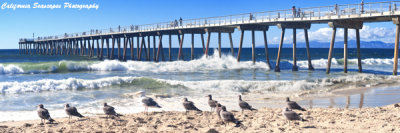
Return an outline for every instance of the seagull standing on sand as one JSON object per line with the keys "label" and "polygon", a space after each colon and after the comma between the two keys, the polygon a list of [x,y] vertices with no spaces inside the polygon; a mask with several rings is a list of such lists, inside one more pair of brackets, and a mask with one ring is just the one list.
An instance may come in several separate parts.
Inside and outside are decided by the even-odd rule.
{"label": "seagull standing on sand", "polygon": [[75,116],[80,118],[85,117],[79,113],[76,108],[77,107],[72,107],[68,104],[65,104],[65,108],[64,108],[66,112],[66,113],[69,117],[69,123],[72,116]]}
{"label": "seagull standing on sand", "polygon": [[221,120],[221,115],[220,114],[222,110],[222,105],[220,103],[216,103],[217,105],[216,106],[216,110],[215,108],[216,112],[216,113],[219,119]]}
{"label": "seagull standing on sand", "polygon": [[296,110],[307,111],[305,109],[300,106],[294,101],[290,101],[289,97],[287,97],[286,100],[288,108],[292,110]]}
{"label": "seagull standing on sand", "polygon": [[288,121],[289,119],[289,124],[290,126],[290,121],[298,120],[303,121],[308,121],[300,117],[300,115],[293,111],[288,108],[284,108],[282,114],[283,112],[283,114]]}
{"label": "seagull standing on sand", "polygon": [[212,95],[208,95],[205,97],[209,97],[208,104],[211,108],[211,113],[213,110],[216,106],[217,101],[216,101],[212,99]]}
{"label": "seagull standing on sand", "polygon": [[222,111],[220,113],[222,120],[226,123],[227,121],[227,123],[231,122],[236,124],[235,128],[236,127],[239,127],[240,125],[240,120],[239,122],[236,118],[235,120],[233,113],[227,111],[225,106],[223,106],[221,107]]}
{"label": "seagull standing on sand", "polygon": [[183,107],[185,108],[186,112],[186,113],[191,110],[198,111],[202,111],[196,107],[192,101],[188,101],[188,99],[187,98],[183,98]]}
{"label": "seagull standing on sand", "polygon": [[50,123],[54,123],[52,122],[56,121],[51,118],[49,113],[47,109],[44,108],[43,104],[39,104],[37,107],[37,111],[38,115],[41,119],[41,124],[44,124],[47,119]]}
{"label": "seagull standing on sand", "polygon": [[117,116],[115,117],[123,116],[120,114],[116,113],[114,107],[107,105],[107,103],[104,103],[104,105],[103,110],[106,115],[106,119],[108,119],[109,116]]}
{"label": "seagull standing on sand", "polygon": [[241,95],[239,95],[239,105],[242,110],[242,114],[244,110],[251,110],[252,111],[257,109],[251,108],[253,107],[246,102],[242,100]]}
{"label": "seagull standing on sand", "polygon": [[136,93],[137,96],[138,94],[141,99],[141,101],[145,107],[145,112],[148,113],[148,107],[161,108],[160,104],[159,106],[158,103],[153,100],[152,98],[148,97],[145,96],[145,92],[141,91],[140,91]]}

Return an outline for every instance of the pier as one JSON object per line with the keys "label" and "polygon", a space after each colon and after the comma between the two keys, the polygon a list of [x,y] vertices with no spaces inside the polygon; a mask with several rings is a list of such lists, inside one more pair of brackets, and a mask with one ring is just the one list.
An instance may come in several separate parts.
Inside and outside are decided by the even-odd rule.
{"label": "pier", "polygon": [[[386,2],[360,3],[354,4],[333,5],[317,7],[294,9],[239,14],[224,16],[173,21],[160,23],[140,25],[135,25],[98,30],[92,30],[84,32],[74,33],[67,33],[60,35],[34,38],[30,39],[24,38],[20,39],[19,44],[19,53],[26,55],[45,55],[60,56],[64,55],[87,56],[100,59],[117,59],[123,61],[127,61],[127,50],[130,49],[130,59],[139,61],[144,60],[157,62],[161,60],[172,60],[171,54],[172,40],[175,37],[178,41],[179,52],[176,60],[183,60],[182,48],[186,33],[191,39],[191,56],[186,58],[194,59],[194,35],[200,35],[204,54],[208,56],[211,34],[214,33],[218,34],[218,53],[221,58],[221,37],[223,33],[229,36],[229,40],[224,40],[230,43],[231,54],[233,55],[237,52],[237,60],[239,63],[243,44],[244,32],[251,32],[252,48],[252,60],[255,64],[255,31],[262,31],[265,46],[266,62],[272,69],[269,59],[268,53],[267,32],[270,26],[277,26],[281,31],[281,36],[278,53],[275,66],[275,72],[280,72],[280,56],[286,29],[292,30],[293,34],[293,66],[292,71],[298,71],[296,60],[296,34],[297,30],[304,30],[305,36],[308,65],[308,70],[314,70],[310,57],[308,32],[312,24],[326,24],[333,29],[328,56],[328,61],[326,72],[329,75],[337,28],[344,28],[344,72],[347,73],[347,50],[348,30],[354,29],[356,33],[358,67],[358,71],[362,72],[361,56],[360,51],[360,35],[359,30],[362,29],[364,23],[384,22],[388,22],[392,21],[396,26],[396,34],[394,52],[394,56],[393,75],[397,75],[398,56],[400,24],[400,9],[396,6],[400,5],[400,1],[388,1]],[[232,40],[232,34],[236,29],[241,32],[240,38],[240,42],[234,43]],[[169,40],[168,49],[168,53],[164,52],[164,48],[162,41],[166,36]],[[234,44],[238,44],[238,52],[234,50]],[[117,48],[117,58],[114,52]],[[204,40],[205,33],[208,37]],[[103,52],[105,48],[106,53]]]}

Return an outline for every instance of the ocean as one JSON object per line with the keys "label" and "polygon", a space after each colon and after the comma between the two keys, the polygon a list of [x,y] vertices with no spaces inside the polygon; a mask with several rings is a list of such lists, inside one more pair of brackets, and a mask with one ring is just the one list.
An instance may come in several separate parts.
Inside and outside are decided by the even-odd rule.
{"label": "ocean", "polygon": [[[310,48],[314,71],[309,71],[307,62],[306,49],[302,48],[297,48],[297,64],[300,70],[292,73],[292,48],[286,48],[282,49],[281,65],[281,72],[277,73],[267,66],[263,48],[256,48],[256,64],[251,63],[251,48],[243,48],[240,63],[236,60],[237,49],[235,49],[235,56],[232,56],[229,48],[222,48],[223,53],[221,59],[216,49],[211,50],[208,57],[204,57],[202,48],[195,48],[194,60],[190,60],[190,48],[183,48],[184,61],[177,61],[178,48],[172,48],[172,61],[130,61],[129,49],[127,55],[129,61],[105,60],[101,61],[96,58],[90,58],[86,56],[55,56],[33,55],[20,55],[17,50],[0,50],[0,111],[2,115],[0,121],[23,120],[31,120],[38,119],[35,105],[44,104],[53,117],[66,117],[63,108],[65,102],[75,106],[85,115],[93,115],[102,114],[102,103],[107,102],[116,108],[117,112],[126,113],[132,113],[145,111],[134,92],[145,91],[147,95],[159,97],[155,99],[164,108],[160,109],[150,109],[150,111],[166,111],[173,110],[180,111],[184,110],[181,104],[182,98],[186,97],[197,105],[200,109],[209,110],[206,95],[213,94],[214,99],[227,106],[229,110],[238,110],[237,97],[240,93],[243,98],[256,107],[281,107],[285,97],[291,97],[297,99],[302,99],[301,104],[309,104],[310,99],[323,99],[314,101],[311,106],[329,106],[326,98],[345,96],[353,96],[358,99],[362,96],[357,93],[338,93],[337,91],[368,88],[362,94],[363,99],[370,96],[381,101],[364,102],[362,106],[381,106],[398,102],[400,78],[392,75],[393,67],[393,49],[371,49],[365,48],[361,49],[363,73],[358,73],[356,49],[350,48],[348,56],[348,73],[343,73],[343,49],[334,49],[333,56],[331,74],[325,74],[329,48]],[[278,48],[269,48],[270,65],[274,68]],[[373,97],[385,92],[381,90],[395,91],[397,95],[389,97]],[[341,99],[334,105],[345,106],[346,102]],[[165,59],[168,60],[168,49],[164,49]],[[114,57],[118,57],[116,50]]]}

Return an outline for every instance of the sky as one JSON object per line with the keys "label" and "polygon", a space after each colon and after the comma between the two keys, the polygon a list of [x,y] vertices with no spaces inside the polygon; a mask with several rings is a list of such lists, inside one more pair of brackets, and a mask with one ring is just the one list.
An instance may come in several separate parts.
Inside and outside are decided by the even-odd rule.
{"label": "sky", "polygon": [[[17,49],[19,38],[31,38],[35,33],[35,37],[42,36],[60,35],[66,33],[73,33],[87,31],[91,29],[106,29],[112,27],[147,24],[172,21],[181,17],[184,19],[189,19],[210,17],[246,13],[288,9],[294,6],[301,8],[332,5],[337,4],[349,4],[360,3],[362,0],[267,0],[203,0],[199,1],[191,0],[0,0],[0,5],[9,4],[32,4],[36,2],[40,4],[63,4],[67,2],[75,4],[91,4],[95,3],[99,5],[98,9],[83,10],[73,9],[0,9],[0,49]],[[381,22],[377,23],[365,23],[363,28],[360,32],[362,41],[382,41],[388,43],[394,43],[395,25],[391,22]],[[316,41],[325,42],[330,41],[331,34],[332,29],[326,24],[313,24],[309,32],[310,41]],[[268,44],[275,45],[279,43],[280,35],[281,30],[275,26],[271,26],[268,32]],[[251,41],[250,32],[245,32],[244,47],[250,47]],[[236,30],[233,34],[234,47],[238,47],[240,32]],[[256,32],[256,45],[263,45],[262,32]],[[222,47],[229,47],[229,41],[227,34],[222,34]],[[217,47],[217,36],[214,32],[211,37],[210,47]],[[285,43],[290,44],[292,40],[292,31],[286,31],[285,39]],[[304,35],[303,30],[297,30],[298,43],[304,41]],[[188,34],[184,41],[184,47],[190,47],[191,41]],[[200,37],[196,34],[195,39],[195,47],[201,47]],[[337,35],[337,40],[340,41],[343,37],[343,30],[339,29]],[[355,34],[354,30],[349,30],[349,40],[355,39]],[[176,36],[173,39],[173,47],[177,47],[178,45]],[[376,0],[366,0],[363,2],[380,2]],[[168,38],[162,41],[167,43]]]}

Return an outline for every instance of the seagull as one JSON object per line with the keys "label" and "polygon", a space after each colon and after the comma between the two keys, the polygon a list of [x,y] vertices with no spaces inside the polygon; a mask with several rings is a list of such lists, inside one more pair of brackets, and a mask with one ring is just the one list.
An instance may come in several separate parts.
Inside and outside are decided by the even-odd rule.
{"label": "seagull", "polygon": [[288,108],[292,110],[294,109],[296,110],[307,111],[305,109],[300,106],[294,101],[290,101],[289,97],[287,97],[286,100]]}
{"label": "seagull", "polygon": [[242,100],[241,95],[239,95],[239,105],[242,110],[242,114],[244,110],[251,110],[252,111],[257,109],[251,108],[253,107],[246,102]]}
{"label": "seagull", "polygon": [[118,117],[123,115],[116,113],[114,107],[107,105],[107,103],[104,103],[104,105],[103,110],[106,115],[107,115],[106,118],[107,120],[109,116],[114,116]]}
{"label": "seagull", "polygon": [[221,106],[222,107],[223,106],[219,103],[215,103],[217,104],[216,107],[216,113],[220,120],[221,120],[221,116],[220,113],[222,110]]}
{"label": "seagull", "polygon": [[211,113],[213,110],[216,106],[217,101],[213,100],[212,99],[212,95],[208,95],[205,97],[209,97],[208,103],[211,108]]}
{"label": "seagull", "polygon": [[225,106],[223,106],[221,107],[222,111],[220,113],[221,117],[224,122],[229,122],[227,123],[231,122],[236,124],[235,128],[236,127],[239,127],[240,125],[240,120],[239,122],[236,118],[235,120],[233,113],[227,111]]}
{"label": "seagull", "polygon": [[56,121],[51,118],[49,113],[47,109],[44,108],[43,104],[39,104],[37,107],[37,111],[38,115],[41,119],[41,124],[44,124],[46,119],[51,123],[55,122],[53,121]]}
{"label": "seagull", "polygon": [[157,105],[159,104],[152,99],[153,98],[147,97],[145,96],[145,92],[141,91],[140,91],[136,93],[137,96],[138,94],[141,99],[142,97],[142,100],[141,100],[143,104],[145,107],[145,112],[148,113],[148,107],[161,108],[163,108],[159,105]]}
{"label": "seagull", "polygon": [[188,101],[188,99],[187,98],[183,98],[183,105],[186,111],[186,114],[189,110],[200,111],[202,111],[196,107],[192,101]]}
{"label": "seagull", "polygon": [[79,113],[76,108],[77,107],[72,107],[68,104],[65,104],[64,110],[65,108],[66,113],[69,117],[69,123],[72,116],[75,116],[80,118],[85,117]]}
{"label": "seagull", "polygon": [[283,115],[287,118],[285,119],[289,120],[289,124],[290,126],[290,121],[297,120],[304,121],[308,121],[300,117],[300,115],[288,108],[284,108],[282,114],[283,112]]}

